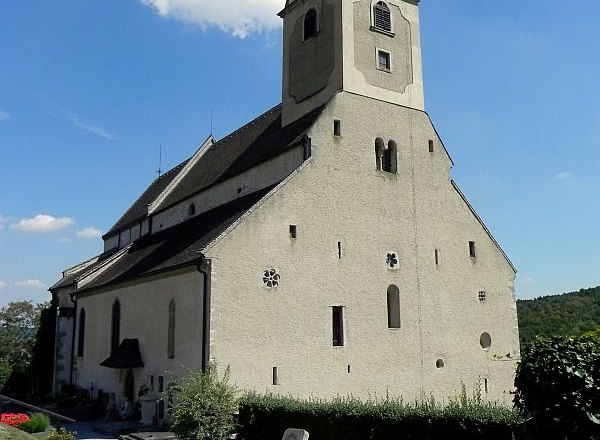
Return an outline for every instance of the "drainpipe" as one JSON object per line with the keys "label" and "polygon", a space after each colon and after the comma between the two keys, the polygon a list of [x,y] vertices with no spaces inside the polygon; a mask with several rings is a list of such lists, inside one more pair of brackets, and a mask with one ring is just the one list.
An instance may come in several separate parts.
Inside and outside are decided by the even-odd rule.
{"label": "drainpipe", "polygon": [[211,260],[204,257],[202,254],[196,261],[196,267],[198,271],[203,274],[203,293],[202,316],[203,323],[202,344],[202,358],[201,362],[202,372],[207,372],[210,359],[210,318],[211,296]]}

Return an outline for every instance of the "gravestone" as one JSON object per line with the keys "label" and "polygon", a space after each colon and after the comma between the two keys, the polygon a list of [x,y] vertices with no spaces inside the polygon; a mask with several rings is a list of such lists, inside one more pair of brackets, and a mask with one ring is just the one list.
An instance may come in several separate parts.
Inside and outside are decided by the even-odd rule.
{"label": "gravestone", "polygon": [[302,429],[298,429],[288,428],[284,433],[282,440],[308,440],[309,438],[309,433],[306,431]]}

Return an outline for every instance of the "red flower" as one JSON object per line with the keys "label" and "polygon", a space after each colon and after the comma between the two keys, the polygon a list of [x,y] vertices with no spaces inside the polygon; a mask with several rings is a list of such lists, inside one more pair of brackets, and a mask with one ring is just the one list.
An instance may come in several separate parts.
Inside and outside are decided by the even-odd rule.
{"label": "red flower", "polygon": [[0,423],[16,427],[29,420],[29,415],[22,413],[2,413],[0,416]]}

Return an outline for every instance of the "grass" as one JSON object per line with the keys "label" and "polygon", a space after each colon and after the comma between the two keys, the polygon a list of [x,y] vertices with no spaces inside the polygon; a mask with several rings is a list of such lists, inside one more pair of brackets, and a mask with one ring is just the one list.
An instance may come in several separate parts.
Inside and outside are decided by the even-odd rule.
{"label": "grass", "polygon": [[8,425],[0,424],[0,440],[37,440],[33,436]]}

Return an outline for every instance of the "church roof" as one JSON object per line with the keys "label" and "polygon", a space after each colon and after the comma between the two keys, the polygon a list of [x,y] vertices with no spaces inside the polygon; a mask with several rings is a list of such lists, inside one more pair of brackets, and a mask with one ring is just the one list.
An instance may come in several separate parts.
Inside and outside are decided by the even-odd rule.
{"label": "church roof", "polygon": [[79,292],[134,279],[143,276],[192,264],[201,256],[202,250],[218,237],[275,186],[271,186],[240,198],[194,217],[180,224],[160,232],[147,235],[137,240],[127,248],[125,253],[98,276],[80,288]]}
{"label": "church roof", "polygon": [[151,184],[133,204],[102,238],[105,238],[145,217],[148,211],[148,205],[154,201],[178,174],[188,161],[188,159],[153,181]]}
{"label": "church roof", "polygon": [[208,149],[202,157],[186,174],[161,204],[160,211],[212,186],[228,179],[278,155],[297,144],[301,141],[309,127],[314,123],[322,111],[323,107],[315,110],[289,125],[282,127],[281,112],[281,105],[277,105],[249,123],[217,142]]}

